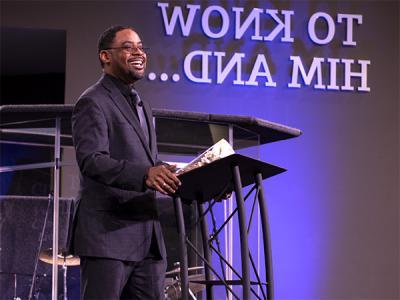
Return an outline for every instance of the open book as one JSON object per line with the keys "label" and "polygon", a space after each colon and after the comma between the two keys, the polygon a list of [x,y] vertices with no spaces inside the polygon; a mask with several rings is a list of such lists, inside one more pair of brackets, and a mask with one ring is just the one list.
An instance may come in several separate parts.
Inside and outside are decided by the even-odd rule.
{"label": "open book", "polygon": [[175,173],[178,175],[182,174],[210,163],[214,161],[228,156],[235,153],[232,147],[225,139],[222,139],[209,148],[182,168],[178,169]]}

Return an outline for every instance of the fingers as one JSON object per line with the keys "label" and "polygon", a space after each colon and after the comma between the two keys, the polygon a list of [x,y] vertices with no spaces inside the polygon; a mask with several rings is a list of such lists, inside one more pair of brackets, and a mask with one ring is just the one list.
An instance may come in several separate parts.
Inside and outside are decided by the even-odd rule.
{"label": "fingers", "polygon": [[181,183],[177,176],[173,173],[176,169],[177,165],[173,164],[175,165],[165,165],[165,167],[171,172],[167,172],[166,175],[168,175],[168,178],[173,181],[175,185],[180,186],[181,184]]}
{"label": "fingers", "polygon": [[168,164],[164,165],[166,168],[172,172],[174,172],[176,170],[177,166],[176,164]]}
{"label": "fingers", "polygon": [[163,194],[167,195],[169,194],[167,190],[163,187],[165,187],[165,183],[162,181],[158,181],[152,177],[149,176],[146,180],[145,184],[150,188],[158,191]]}
{"label": "fingers", "polygon": [[158,190],[161,192],[165,191],[167,195],[168,194],[174,194],[176,192],[177,188],[175,188],[168,183],[167,182],[162,176],[158,177],[157,176],[156,182],[157,180],[157,185],[158,185],[160,189]]}
{"label": "fingers", "polygon": [[161,184],[160,186],[160,184],[156,182],[153,186],[153,188],[163,194],[168,195],[169,193],[162,187],[165,185]]}
{"label": "fingers", "polygon": [[226,200],[230,198],[231,198],[232,194],[232,192],[226,192],[221,195],[216,197],[215,200],[218,201]]}
{"label": "fingers", "polygon": [[181,183],[177,176],[172,172],[176,167],[176,165],[164,165],[166,166],[161,166],[162,170],[161,174],[160,174],[167,184],[173,188],[173,189],[177,190]]}
{"label": "fingers", "polygon": [[164,194],[174,194],[181,184],[181,183],[175,174],[170,171],[176,167],[173,165],[160,165],[162,166],[151,167],[148,171],[146,182],[146,185]]}
{"label": "fingers", "polygon": [[231,198],[232,194],[232,192],[227,192],[229,193],[225,193],[223,196],[223,199],[227,199]]}
{"label": "fingers", "polygon": [[174,189],[177,190],[181,184],[180,180],[177,177],[174,173],[168,172],[166,173],[161,173],[161,176],[166,183]]}
{"label": "fingers", "polygon": [[171,179],[163,174],[162,173],[161,177],[163,181],[163,182],[160,183],[164,186],[168,186],[172,188],[172,189],[176,191],[178,188],[178,184],[177,184]]}

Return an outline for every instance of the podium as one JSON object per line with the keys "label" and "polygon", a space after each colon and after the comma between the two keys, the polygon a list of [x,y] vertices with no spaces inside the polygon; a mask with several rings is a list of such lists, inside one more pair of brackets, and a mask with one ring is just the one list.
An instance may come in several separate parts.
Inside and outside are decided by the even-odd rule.
{"label": "podium", "polygon": [[[213,299],[213,285],[224,285],[236,299],[250,299],[252,293],[258,297],[251,285],[259,285],[265,299],[273,299],[273,277],[269,235],[268,214],[263,191],[262,180],[284,172],[285,169],[238,154],[233,154],[204,166],[190,171],[179,176],[182,184],[174,197],[174,203],[176,214],[179,239],[181,290],[181,299],[188,299],[189,286],[186,244],[201,258],[204,264],[205,274],[205,281],[198,280],[194,282],[206,284],[207,299]],[[208,227],[205,218],[206,213],[203,204],[221,196],[220,194],[235,191],[237,209],[229,216],[228,220],[237,212],[240,237],[241,274],[230,265],[229,266],[240,279],[235,281],[222,278],[213,268],[211,262],[210,244],[226,223],[209,238],[208,233]],[[263,241],[264,246],[266,282],[261,282],[258,272],[254,267],[254,263],[249,251],[247,232],[248,226],[244,204],[248,196],[244,199],[242,188],[253,184],[259,206],[262,223]],[[188,202],[192,200],[197,201],[197,207],[199,214],[199,221],[201,229],[203,248],[203,256],[186,237],[184,220],[182,210],[182,202]],[[242,285],[242,297],[238,296],[230,287],[232,285]],[[250,261],[253,266],[253,270],[256,274],[257,281],[250,281]],[[226,265],[228,263],[219,252],[212,249]],[[217,276],[219,280],[212,280],[212,272]],[[263,290],[266,285],[266,291]]]}
{"label": "podium", "polygon": [[[301,135],[301,130],[254,117],[154,109],[153,113],[157,134],[157,143],[159,150],[167,159],[172,155],[196,156],[221,138],[226,138],[235,150],[245,149],[273,142],[294,138]],[[52,271],[52,299],[58,299],[58,280],[56,259],[58,246],[60,183],[60,168],[70,167],[75,168],[75,161],[65,161],[61,150],[72,150],[71,119],[73,105],[0,105],[0,145],[28,145],[34,147],[46,148],[54,152],[54,160],[0,166],[0,173],[42,169],[53,169],[51,184],[54,192],[53,249],[54,261]],[[264,193],[261,185],[262,179],[278,174],[282,169],[254,160],[235,155],[181,176],[184,185],[173,200],[177,216],[182,216],[182,202],[195,200],[200,217],[212,211],[212,205],[219,202],[210,200],[220,192],[222,186],[226,191],[232,190],[236,191],[238,206],[236,210],[242,221],[246,220],[246,214],[241,206],[249,196],[243,197],[241,188],[255,183],[256,198],[264,199]],[[212,265],[207,264],[210,260],[210,248],[203,242],[203,256],[205,256],[205,269],[207,298],[212,298],[213,286],[225,283],[229,286],[239,282],[232,280],[211,280]],[[267,213],[264,201],[258,200],[262,214],[263,241],[266,246],[265,256],[270,263],[269,241]],[[186,247],[181,246],[187,244],[184,224],[182,218],[178,218],[181,263],[187,267]],[[253,283],[250,279],[248,262],[243,267],[241,283],[247,296],[251,293]],[[268,296],[272,299],[273,291],[272,265],[268,262]],[[183,298],[187,298],[188,290],[188,282],[187,269],[181,267],[184,289]],[[200,219],[202,241],[208,241],[207,221]],[[222,231],[221,227],[213,233],[211,238],[215,240],[218,232]],[[243,223],[240,227],[240,234],[246,235]],[[218,171],[220,175],[208,178],[214,171]],[[254,175],[254,170],[262,171]],[[246,251],[244,244],[241,250]],[[249,261],[253,266],[253,258]],[[216,248],[211,250],[217,253]]]}

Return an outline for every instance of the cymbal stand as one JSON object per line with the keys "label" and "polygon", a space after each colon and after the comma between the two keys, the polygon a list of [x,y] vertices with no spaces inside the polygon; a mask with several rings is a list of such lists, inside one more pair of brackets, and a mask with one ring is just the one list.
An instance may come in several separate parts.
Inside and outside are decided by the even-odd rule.
{"label": "cymbal stand", "polygon": [[197,299],[194,294],[189,287],[188,291],[193,300],[197,300]]}
{"label": "cymbal stand", "polygon": [[[178,299],[177,295],[180,298],[182,290],[181,280],[180,276],[180,272],[178,272],[174,279],[177,284],[178,290],[177,292],[175,283],[172,285],[171,286],[174,290],[173,296],[177,297]],[[188,286],[188,292],[191,297],[193,300],[197,300],[197,299],[192,290]],[[180,263],[179,262],[175,262],[174,265],[174,267],[178,268],[180,267]],[[167,294],[166,299],[169,299]],[[171,298],[174,299],[176,298]]]}
{"label": "cymbal stand", "polygon": [[[188,288],[188,292],[190,296],[191,296],[193,300],[197,300],[197,299],[193,292],[190,288],[189,286]],[[179,284],[180,289],[181,287],[180,272],[179,274],[178,272],[175,278],[175,279]],[[175,262],[174,265],[175,267],[179,267],[180,265],[180,263],[179,262]]]}
{"label": "cymbal stand", "polygon": [[67,268],[66,259],[66,255],[62,255],[64,256],[64,261],[62,266],[63,274],[63,299],[66,300],[67,300]]}
{"label": "cymbal stand", "polygon": [[14,275],[14,295],[13,300],[21,300],[21,298],[19,297],[17,297],[17,275],[16,273],[12,274]]}
{"label": "cymbal stand", "polygon": [[48,215],[53,196],[51,192],[48,197],[48,203],[44,220],[40,237],[39,242],[38,248],[35,261],[34,270],[32,277],[31,284],[29,292],[28,300],[32,300],[34,286],[36,281],[37,268],[39,259],[40,250],[42,246],[45,230],[47,222]]}

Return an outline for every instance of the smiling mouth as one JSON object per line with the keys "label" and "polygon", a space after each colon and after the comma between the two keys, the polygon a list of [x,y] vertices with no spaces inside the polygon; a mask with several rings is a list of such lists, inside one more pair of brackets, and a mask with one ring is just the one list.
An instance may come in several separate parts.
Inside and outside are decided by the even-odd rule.
{"label": "smiling mouth", "polygon": [[136,58],[135,58],[131,60],[129,60],[129,65],[133,66],[133,67],[141,69],[144,68],[144,59],[140,57]]}

